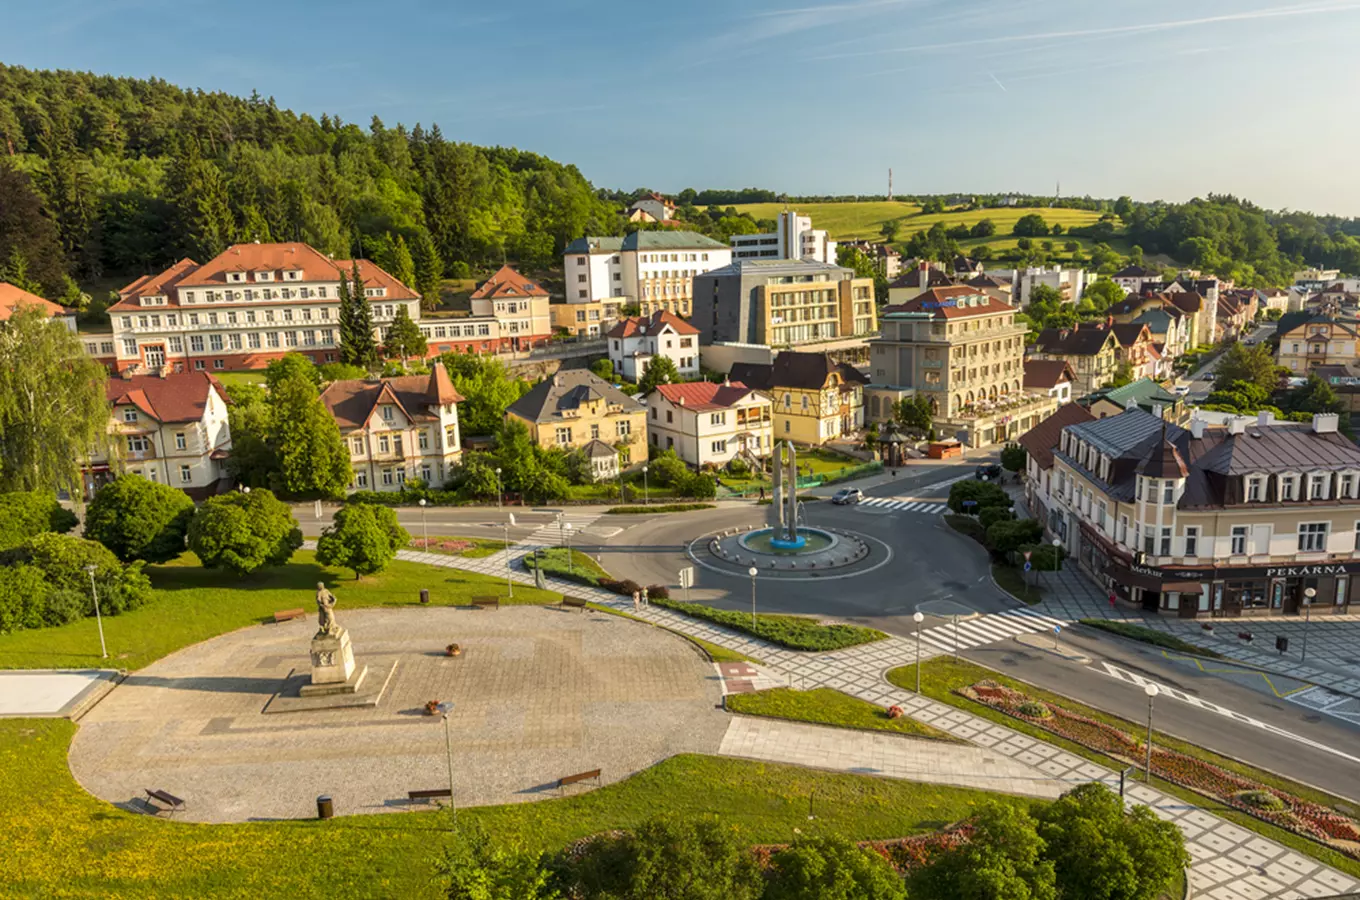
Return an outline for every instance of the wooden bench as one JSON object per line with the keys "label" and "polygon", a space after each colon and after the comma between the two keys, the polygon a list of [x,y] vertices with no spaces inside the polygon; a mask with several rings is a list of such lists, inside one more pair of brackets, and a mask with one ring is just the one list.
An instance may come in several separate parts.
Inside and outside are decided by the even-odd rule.
{"label": "wooden bench", "polygon": [[301,608],[289,609],[291,610],[276,611],[273,615],[273,622],[279,623],[303,617],[307,615],[306,609]]}
{"label": "wooden bench", "polygon": [[558,785],[559,789],[564,789],[567,785],[581,782],[593,779],[599,783],[601,774],[601,769],[596,769],[572,775],[561,777],[558,781]]}
{"label": "wooden bench", "polygon": [[563,607],[577,608],[583,611],[587,608],[587,601],[583,599],[566,596],[564,595],[560,605]]}
{"label": "wooden bench", "polygon": [[153,814],[157,814],[162,810],[150,801],[154,800],[165,805],[167,811],[172,815],[185,807],[185,801],[165,791],[157,789],[144,789],[147,796],[147,806],[153,810]]}
{"label": "wooden bench", "polygon": [[451,799],[451,789],[447,788],[419,790],[408,791],[408,799],[412,801],[425,801],[442,798],[447,798]]}
{"label": "wooden bench", "polygon": [[483,609],[489,608],[498,609],[500,604],[500,598],[493,596],[476,596],[472,598],[472,604],[474,608]]}

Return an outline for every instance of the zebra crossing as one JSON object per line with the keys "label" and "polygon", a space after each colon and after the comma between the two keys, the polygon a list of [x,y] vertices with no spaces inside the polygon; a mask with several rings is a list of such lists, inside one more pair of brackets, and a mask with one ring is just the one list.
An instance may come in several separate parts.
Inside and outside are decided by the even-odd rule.
{"label": "zebra crossing", "polygon": [[1001,612],[927,629],[921,632],[921,641],[933,649],[951,653],[955,651],[957,633],[957,648],[963,650],[974,648],[1009,639],[1020,635],[1051,631],[1055,626],[1068,627],[1070,620],[1054,618],[1026,609],[1012,609]]}
{"label": "zebra crossing", "polygon": [[887,497],[866,497],[859,502],[858,506],[874,512],[910,512],[931,515],[942,513],[948,509],[947,504],[935,501],[920,501]]}
{"label": "zebra crossing", "polygon": [[573,537],[579,536],[582,531],[594,523],[600,516],[596,514],[573,512],[562,512],[536,530],[528,537],[522,541],[520,545],[545,547],[563,545],[569,530]]}

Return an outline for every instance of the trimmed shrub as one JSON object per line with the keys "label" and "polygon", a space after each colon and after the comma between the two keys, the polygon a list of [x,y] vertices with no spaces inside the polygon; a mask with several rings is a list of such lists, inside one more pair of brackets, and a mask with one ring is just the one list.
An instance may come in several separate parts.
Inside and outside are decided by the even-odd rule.
{"label": "trimmed shrub", "polygon": [[992,525],[1002,522],[1011,521],[1016,518],[1014,513],[1010,508],[999,506],[989,506],[982,509],[977,518],[983,529],[989,529]]}
{"label": "trimmed shrub", "polygon": [[35,535],[47,532],[66,533],[76,526],[78,520],[74,514],[60,506],[54,494],[41,491],[24,492],[18,491],[0,494],[0,550],[6,550],[17,546]]}
{"label": "trimmed shrub", "polygon": [[607,510],[607,514],[626,515],[653,513],[673,513],[716,508],[715,504],[701,503],[682,503],[679,504],[643,505],[637,506],[618,506]]}
{"label": "trimmed shrub", "polygon": [[187,495],[177,489],[130,473],[100,487],[89,506],[85,526],[85,536],[104,545],[121,560],[141,559],[151,562],[166,562],[183,554],[188,523],[194,512],[194,505]]}
{"label": "trimmed shrub", "polygon": [[[951,486],[948,505],[951,510],[957,513],[969,512],[974,515],[980,514],[983,509],[992,506],[1000,506],[1008,509],[1013,505],[1013,501],[1003,489],[994,483],[977,480],[967,480],[958,482]],[[964,506],[965,501],[975,501],[976,505],[969,507]]]}
{"label": "trimmed shrub", "polygon": [[887,637],[882,632],[858,626],[844,625],[821,625],[811,618],[787,615],[758,615],[753,629],[749,613],[713,608],[702,604],[658,599],[656,605],[693,617],[713,622],[743,633],[750,634],[780,646],[796,650],[835,650],[867,643]]}
{"label": "trimmed shrub", "polygon": [[140,606],[151,597],[151,587],[139,561],[124,567],[109,550],[98,543],[73,536],[45,532],[0,555],[0,632],[63,624],[94,613],[93,600],[90,593],[91,575],[85,567],[94,566],[93,581],[99,595],[101,613],[112,615]]}

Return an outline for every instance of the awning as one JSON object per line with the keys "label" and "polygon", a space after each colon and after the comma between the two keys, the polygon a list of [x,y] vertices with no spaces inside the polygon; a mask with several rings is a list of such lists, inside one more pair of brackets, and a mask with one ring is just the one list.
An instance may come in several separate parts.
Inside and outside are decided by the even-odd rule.
{"label": "awning", "polygon": [[1124,566],[1114,563],[1105,566],[1104,572],[1116,581],[1121,584],[1146,590],[1159,592],[1163,589],[1161,580],[1151,576],[1136,573]]}
{"label": "awning", "polygon": [[1203,588],[1201,582],[1185,581],[1178,581],[1174,582],[1163,582],[1161,589],[1164,592],[1178,592],[1182,594],[1203,594]]}

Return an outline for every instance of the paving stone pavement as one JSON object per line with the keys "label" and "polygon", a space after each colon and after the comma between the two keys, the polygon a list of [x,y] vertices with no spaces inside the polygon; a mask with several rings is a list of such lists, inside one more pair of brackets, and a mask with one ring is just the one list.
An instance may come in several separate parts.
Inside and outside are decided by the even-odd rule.
{"label": "paving stone pavement", "polygon": [[[1099,780],[1116,787],[1119,775],[1113,770],[964,711],[894,687],[883,677],[888,669],[916,661],[915,641],[893,636],[871,644],[827,653],[803,653],[776,647],[758,639],[653,606],[634,614],[630,601],[610,593],[549,578],[549,588],[628,612],[652,623],[722,646],[761,661],[764,667],[784,671],[787,681],[797,688],[831,687],[881,706],[900,705],[912,717],[1064,781]],[[1129,791],[1129,801],[1148,805],[1159,817],[1175,822],[1185,835],[1187,849],[1193,859],[1191,877],[1196,895],[1222,900],[1285,900],[1327,896],[1357,889],[1360,882],[1332,868],[1235,825],[1181,799],[1141,784]],[[397,557],[445,567],[478,570],[469,564],[479,561],[402,551]],[[511,549],[512,556],[532,549],[532,542]],[[923,646],[921,659],[942,654]],[[528,577],[518,570],[513,577],[526,582]],[[1049,607],[1045,614],[1053,616],[1058,611]]]}

